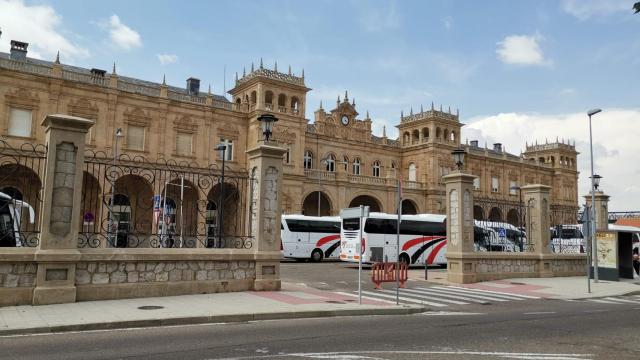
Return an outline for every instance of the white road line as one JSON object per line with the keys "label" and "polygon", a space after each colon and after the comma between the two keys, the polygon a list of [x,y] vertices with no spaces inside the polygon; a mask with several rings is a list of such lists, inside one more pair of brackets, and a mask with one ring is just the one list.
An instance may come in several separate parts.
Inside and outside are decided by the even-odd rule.
{"label": "white road line", "polygon": [[[433,302],[437,303],[444,302],[450,302],[451,300],[447,301],[443,299],[435,299],[414,294],[404,293],[403,292],[401,288],[400,295],[401,297],[405,297],[410,299],[414,299],[418,301],[421,301],[421,303]],[[391,295],[395,297],[396,293],[396,289],[390,290],[386,290],[382,289],[384,290],[378,290],[380,291]],[[444,304],[442,305],[449,306],[445,304]],[[464,303],[467,304],[468,306],[468,303]]]}
{"label": "white road line", "polygon": [[468,294],[472,294],[491,297],[496,298],[511,300],[524,300],[526,299],[518,296],[519,295],[506,294],[494,292],[488,292],[476,289],[470,288],[464,288],[452,286],[435,286],[435,288],[446,289],[444,290],[459,292]]}
{"label": "white road line", "polygon": [[609,300],[614,301],[625,303],[639,304],[639,302],[637,301],[630,300],[619,298],[607,297],[603,299],[605,299]]}
{"label": "white road line", "polygon": [[[365,299],[376,301],[380,302],[387,303],[395,305],[396,304],[395,301],[393,301],[382,299],[372,297],[364,295],[362,295],[362,298]],[[335,293],[352,297],[358,298],[358,293],[354,294],[342,292],[335,292]]]}
{"label": "white road line", "polygon": [[612,301],[611,301],[599,299],[588,299],[585,301],[597,303],[610,304],[620,304]]}
{"label": "white road line", "polygon": [[477,298],[487,300],[499,302],[503,302],[513,300],[525,300],[513,297],[507,298],[500,296],[489,294],[480,293],[472,291],[467,291],[456,289],[450,289],[446,287],[441,287],[437,286],[434,290],[443,291]]}
{"label": "white road line", "polygon": [[426,355],[446,355],[484,357],[496,358],[523,359],[552,360],[585,360],[593,358],[594,354],[582,354],[568,353],[564,354],[548,353],[526,353],[504,352],[472,351],[458,350],[444,351],[404,351],[393,350],[389,351],[381,350],[379,351],[373,350],[367,351],[326,352],[322,353],[284,353],[264,355],[256,355],[241,357],[227,358],[221,360],[240,360],[244,359],[294,357],[298,357],[320,359],[360,359],[364,356],[368,357],[378,355],[395,355],[399,354],[406,355],[421,355],[420,358],[426,358]]}
{"label": "white road line", "polygon": [[467,294],[452,293],[435,289],[427,288],[415,288],[410,290],[422,293],[428,295],[443,297],[449,297],[462,300],[483,304],[487,304],[488,301],[480,299],[475,298],[472,296],[468,298]]}
{"label": "white road line", "polygon": [[[400,296],[399,299],[403,301],[408,302],[419,304],[424,304],[439,307],[447,307],[448,305],[433,302],[417,300],[418,299],[413,299]],[[379,296],[381,297],[394,299],[397,297],[394,295],[388,295],[386,294],[367,291],[363,291],[362,293],[373,296]]]}
{"label": "white road line", "polygon": [[550,314],[554,314],[557,312],[526,312],[522,314],[527,315],[539,315]]}
{"label": "white road line", "polygon": [[520,294],[506,293],[488,290],[472,288],[468,288],[455,286],[447,286],[447,287],[459,289],[464,290],[469,290],[481,292],[498,295],[514,297],[518,297],[528,299],[540,299],[540,297],[533,296]]}
{"label": "white road line", "polygon": [[445,299],[441,297],[435,296],[426,296],[422,293],[411,289],[402,289],[401,288],[400,293],[409,296],[413,295],[415,297],[431,299],[432,300],[445,302],[460,305],[467,305],[470,303],[457,300]]}
{"label": "white road line", "polygon": [[603,312],[607,312],[610,310],[602,309],[598,309],[594,310],[586,310],[583,312],[588,313]]}

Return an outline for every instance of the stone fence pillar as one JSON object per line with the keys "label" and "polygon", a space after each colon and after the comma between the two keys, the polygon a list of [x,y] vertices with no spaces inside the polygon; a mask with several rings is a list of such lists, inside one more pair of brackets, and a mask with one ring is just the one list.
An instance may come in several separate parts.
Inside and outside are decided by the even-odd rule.
{"label": "stone fence pillar", "polygon": [[254,284],[254,290],[279,290],[281,285],[279,273],[280,250],[281,242],[280,233],[283,161],[283,155],[287,150],[276,146],[272,143],[261,143],[247,151],[250,175],[253,179],[251,189],[249,230],[254,240],[254,249],[256,253],[256,278]]}
{"label": "stone fence pillar", "polygon": [[[601,191],[596,191],[594,195],[595,199],[595,218],[596,230],[608,230],[608,204],[610,196],[606,195]],[[584,196],[587,206],[591,206],[592,198],[591,192],[590,194]]]}
{"label": "stone fence pillar", "polygon": [[473,182],[476,176],[460,173],[454,173],[443,177],[446,189],[446,195],[447,223],[446,227],[447,239],[448,280],[457,283],[468,283],[475,282],[474,235],[473,202]]}
{"label": "stone fence pillar", "polygon": [[527,213],[525,221],[526,225],[526,230],[528,243],[532,244],[534,253],[541,254],[550,254],[549,241],[550,243],[550,195],[551,187],[540,184],[527,185],[522,186],[523,200],[527,209]]}
{"label": "stone fence pillar", "polygon": [[65,115],[48,115],[41,124],[45,127],[47,150],[47,159],[42,197],[41,238],[36,254],[36,260],[38,264],[36,283],[33,295],[33,305],[74,302],[76,298],[75,277],[75,267],[80,255],[77,249],[83,176],[85,141],[87,132],[95,123],[91,120]]}

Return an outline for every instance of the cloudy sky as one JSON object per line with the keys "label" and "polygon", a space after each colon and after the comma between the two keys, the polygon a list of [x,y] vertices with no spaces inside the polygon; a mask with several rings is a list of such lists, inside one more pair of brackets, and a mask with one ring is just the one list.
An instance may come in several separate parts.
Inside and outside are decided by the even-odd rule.
{"label": "cloudy sky", "polygon": [[[347,89],[362,114],[369,109],[377,134],[386,126],[389,137],[396,137],[400,111],[418,110],[421,105],[460,109],[461,120],[466,124],[463,139],[505,143],[507,151],[518,154],[526,142],[565,139],[575,140],[579,151],[580,194],[587,193],[589,161],[587,110],[596,106],[605,110],[594,117],[595,169],[603,177],[602,188],[612,196],[611,210],[640,210],[640,36],[640,16],[632,13],[633,0],[479,1],[434,0],[430,1],[278,1],[116,1],[105,2],[0,0],[0,51],[7,51],[11,38],[30,42],[30,56],[53,60],[58,49],[63,62],[86,67],[110,69],[115,60],[120,74],[160,82],[164,73],[171,85],[182,86],[190,75],[201,79],[204,86],[211,84],[216,94],[230,88],[235,73],[261,60],[271,68],[276,60],[281,71],[290,64],[297,75],[304,67],[307,85],[313,89],[308,96],[307,117],[311,118],[321,99],[329,105]],[[226,87],[223,82],[226,67]]]}

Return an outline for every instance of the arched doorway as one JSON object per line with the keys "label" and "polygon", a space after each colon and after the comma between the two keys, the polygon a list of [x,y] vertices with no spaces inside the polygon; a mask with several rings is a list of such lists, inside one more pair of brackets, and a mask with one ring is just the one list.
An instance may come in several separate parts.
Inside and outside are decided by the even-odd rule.
{"label": "arched doorway", "polygon": [[[225,181],[224,184],[217,184],[210,190],[207,198],[206,217],[206,243],[207,247],[234,247],[236,239],[234,236],[241,233],[242,219],[243,214],[241,209],[240,200],[240,195],[236,184]],[[222,208],[218,204],[223,204]],[[218,236],[221,232],[222,237]]]}
{"label": "arched doorway", "polygon": [[18,164],[4,162],[14,160],[8,157],[2,159],[4,164],[0,166],[0,192],[4,194],[0,200],[0,246],[7,247],[20,247],[24,246],[33,247],[38,245],[40,233],[39,222],[42,183],[37,173],[31,168]]}
{"label": "arched doorway", "polygon": [[413,201],[408,199],[404,199],[402,202],[402,214],[409,215],[414,215],[418,213],[417,207],[416,205]]}
{"label": "arched doorway", "polygon": [[485,220],[484,211],[481,206],[476,205],[473,207],[474,215],[474,220],[478,220],[480,221]]}
{"label": "arched doorway", "polygon": [[502,212],[499,208],[495,207],[492,207],[489,213],[489,221],[498,222],[502,222],[503,220],[503,216]]}
{"label": "arched doorway", "polygon": [[382,210],[381,206],[378,200],[371,196],[367,195],[361,195],[356,197],[350,202],[349,207],[357,207],[361,205],[370,207],[370,212],[381,212]]}
{"label": "arched doorway", "polygon": [[520,225],[519,222],[519,215],[517,209],[511,209],[507,214],[507,221],[508,223],[517,227]]}
{"label": "arched doorway", "polygon": [[[303,215],[312,216],[328,216],[332,215],[331,203],[327,195],[322,192],[314,191],[307,195],[304,199],[302,209]],[[318,210],[318,205],[321,207]]]}
{"label": "arched doorway", "polygon": [[[113,191],[115,191],[114,204],[114,222],[113,226],[117,229],[118,235],[118,239],[126,239],[125,243],[127,247],[159,246],[158,245],[149,243],[155,240],[151,237],[153,225],[153,191],[151,185],[147,179],[141,176],[129,174],[121,177],[116,180],[115,185],[111,192],[104,195],[104,200],[105,204],[109,204]],[[123,242],[110,239],[110,246],[120,246]],[[117,214],[122,212],[122,216]],[[109,226],[105,226],[106,231]]]}

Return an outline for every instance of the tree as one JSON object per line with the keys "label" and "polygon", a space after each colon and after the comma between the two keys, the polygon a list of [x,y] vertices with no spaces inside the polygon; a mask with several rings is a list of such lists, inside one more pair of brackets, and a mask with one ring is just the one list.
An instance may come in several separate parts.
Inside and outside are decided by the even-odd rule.
{"label": "tree", "polygon": [[635,11],[635,13],[640,13],[640,1],[638,2],[636,2],[633,7]]}

